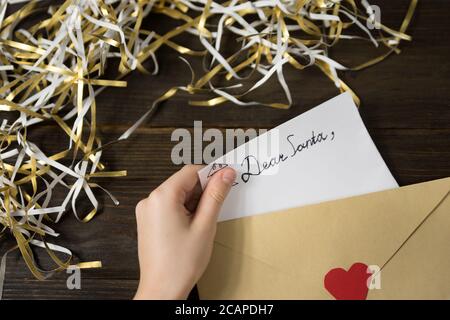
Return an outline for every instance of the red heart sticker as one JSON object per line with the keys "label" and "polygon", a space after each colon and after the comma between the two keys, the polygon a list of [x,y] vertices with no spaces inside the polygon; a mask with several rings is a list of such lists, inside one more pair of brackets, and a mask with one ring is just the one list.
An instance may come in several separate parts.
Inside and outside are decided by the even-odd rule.
{"label": "red heart sticker", "polygon": [[368,266],[363,263],[354,263],[347,272],[342,268],[336,268],[331,270],[325,275],[324,282],[324,286],[333,297],[337,300],[364,300],[367,298],[368,288],[368,280],[372,274],[368,272]]}

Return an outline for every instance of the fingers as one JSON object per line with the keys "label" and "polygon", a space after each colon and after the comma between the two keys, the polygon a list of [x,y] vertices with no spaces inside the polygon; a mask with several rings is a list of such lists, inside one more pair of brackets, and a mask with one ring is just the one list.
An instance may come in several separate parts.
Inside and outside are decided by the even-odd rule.
{"label": "fingers", "polygon": [[236,176],[234,169],[227,167],[214,174],[204,191],[202,195],[196,211],[193,223],[198,225],[201,227],[214,227],[217,221],[218,216],[223,203],[231,188],[235,180]]}
{"label": "fingers", "polygon": [[195,187],[199,180],[197,172],[204,166],[200,165],[185,165],[183,168],[175,173],[164,182],[159,188],[175,196],[177,200],[180,204],[184,204],[187,199],[189,195]]}

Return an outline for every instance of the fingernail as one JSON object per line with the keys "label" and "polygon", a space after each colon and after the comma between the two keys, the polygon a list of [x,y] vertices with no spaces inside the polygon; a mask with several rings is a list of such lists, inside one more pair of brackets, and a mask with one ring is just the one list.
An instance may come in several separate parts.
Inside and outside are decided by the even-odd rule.
{"label": "fingernail", "polygon": [[225,170],[224,168],[222,175],[222,179],[225,183],[230,185],[234,183],[236,176],[235,170],[231,168],[226,168]]}

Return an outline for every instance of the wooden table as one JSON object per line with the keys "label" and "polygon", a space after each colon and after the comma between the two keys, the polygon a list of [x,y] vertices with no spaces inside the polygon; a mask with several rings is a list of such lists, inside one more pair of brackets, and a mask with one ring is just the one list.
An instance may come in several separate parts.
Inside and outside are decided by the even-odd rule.
{"label": "wooden table", "polygon": [[[57,228],[61,235],[57,242],[72,249],[81,261],[102,260],[103,268],[82,271],[82,290],[67,290],[66,285],[67,273],[61,273],[44,282],[35,280],[27,269],[18,252],[9,255],[4,293],[4,299],[70,299],[74,298],[93,299],[127,299],[133,297],[138,281],[138,269],[134,207],[139,200],[147,195],[179,167],[172,164],[170,156],[172,147],[177,143],[171,141],[171,132],[178,127],[193,127],[193,120],[203,120],[203,128],[271,128],[336,95],[337,89],[314,67],[298,73],[288,68],[286,74],[296,103],[288,110],[277,110],[264,107],[239,107],[228,104],[213,108],[191,107],[187,105],[188,96],[181,94],[162,106],[156,116],[141,128],[128,140],[105,151],[104,160],[112,170],[128,169],[128,177],[103,180],[104,185],[122,202],[116,208],[104,194],[98,193],[102,209],[96,218],[88,224],[78,223],[69,211]],[[450,45],[448,41],[450,2],[446,0],[428,0],[420,2],[409,31],[414,42],[401,44],[402,55],[393,55],[385,61],[364,71],[344,73],[341,77],[362,99],[360,112],[367,127],[380,152],[400,185],[412,184],[450,176]],[[135,73],[127,78],[129,84],[127,89],[105,90],[98,100],[99,125],[104,142],[116,138],[144,113],[153,100],[174,84],[186,84],[189,80],[188,70],[171,49],[164,48],[158,53],[161,71],[157,77]],[[53,126],[45,125],[33,130],[33,140],[46,151],[62,150],[66,142],[64,135]],[[339,57],[344,64],[352,65],[374,55],[373,47],[350,44],[333,48],[332,54]],[[382,7],[382,23],[398,29],[408,4],[408,0],[388,1],[372,1]],[[280,101],[283,97],[279,87],[275,85],[264,88],[255,98],[271,97]],[[13,244],[13,239],[0,243],[0,253]],[[152,23],[162,21],[159,17],[152,17]],[[64,197],[63,193],[55,195],[58,199]]]}

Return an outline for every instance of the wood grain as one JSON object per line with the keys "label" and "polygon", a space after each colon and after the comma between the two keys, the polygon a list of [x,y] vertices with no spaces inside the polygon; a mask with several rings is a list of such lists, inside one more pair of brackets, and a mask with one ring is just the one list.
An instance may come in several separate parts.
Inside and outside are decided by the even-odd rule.
{"label": "wood grain", "polygon": [[[288,71],[287,76],[296,104],[289,110],[278,110],[262,107],[238,107],[227,104],[216,108],[196,108],[187,106],[188,96],[180,95],[162,106],[154,119],[139,129],[131,139],[115,145],[105,151],[104,161],[112,170],[127,169],[128,177],[98,180],[101,184],[113,193],[121,202],[117,208],[104,194],[97,193],[103,209],[90,224],[78,223],[69,211],[57,228],[62,234],[57,243],[72,248],[79,260],[102,260],[103,269],[82,271],[82,290],[68,290],[66,286],[67,274],[62,273],[45,282],[35,281],[16,251],[8,259],[4,299],[127,299],[132,297],[137,286],[138,270],[134,208],[137,202],[179,168],[171,163],[170,152],[175,143],[171,141],[171,132],[178,127],[193,127],[193,120],[203,120],[203,126],[224,128],[235,127],[271,128],[338,94],[335,87],[316,69],[311,68],[302,72]],[[398,182],[404,185],[450,176],[450,45],[445,37],[450,31],[447,15],[450,9],[450,1],[421,1],[410,29],[414,42],[402,45],[402,54],[393,56],[380,64],[361,72],[344,74],[343,78],[362,98],[361,115],[374,141]],[[170,49],[164,48],[160,53],[161,74],[157,76],[134,74],[128,77],[129,85],[127,89],[108,89],[97,99],[100,130],[105,142],[116,138],[142,114],[154,99],[174,84],[187,84],[189,75],[184,65]],[[32,130],[32,138],[46,152],[63,150],[66,138],[58,133],[58,129],[49,124]],[[381,5],[383,23],[397,27],[406,9],[408,0],[393,1],[373,1]],[[350,42],[334,50],[347,65],[356,64],[361,58],[373,55],[372,48],[355,46]],[[270,84],[254,97],[261,99],[269,97],[281,101],[283,97],[278,86]],[[14,243],[11,238],[0,241],[0,254]],[[47,266],[49,261],[40,253],[40,262]],[[64,193],[56,193],[55,200],[62,200]],[[158,18],[150,16],[151,23],[159,22]],[[81,209],[88,203],[80,203]]]}

